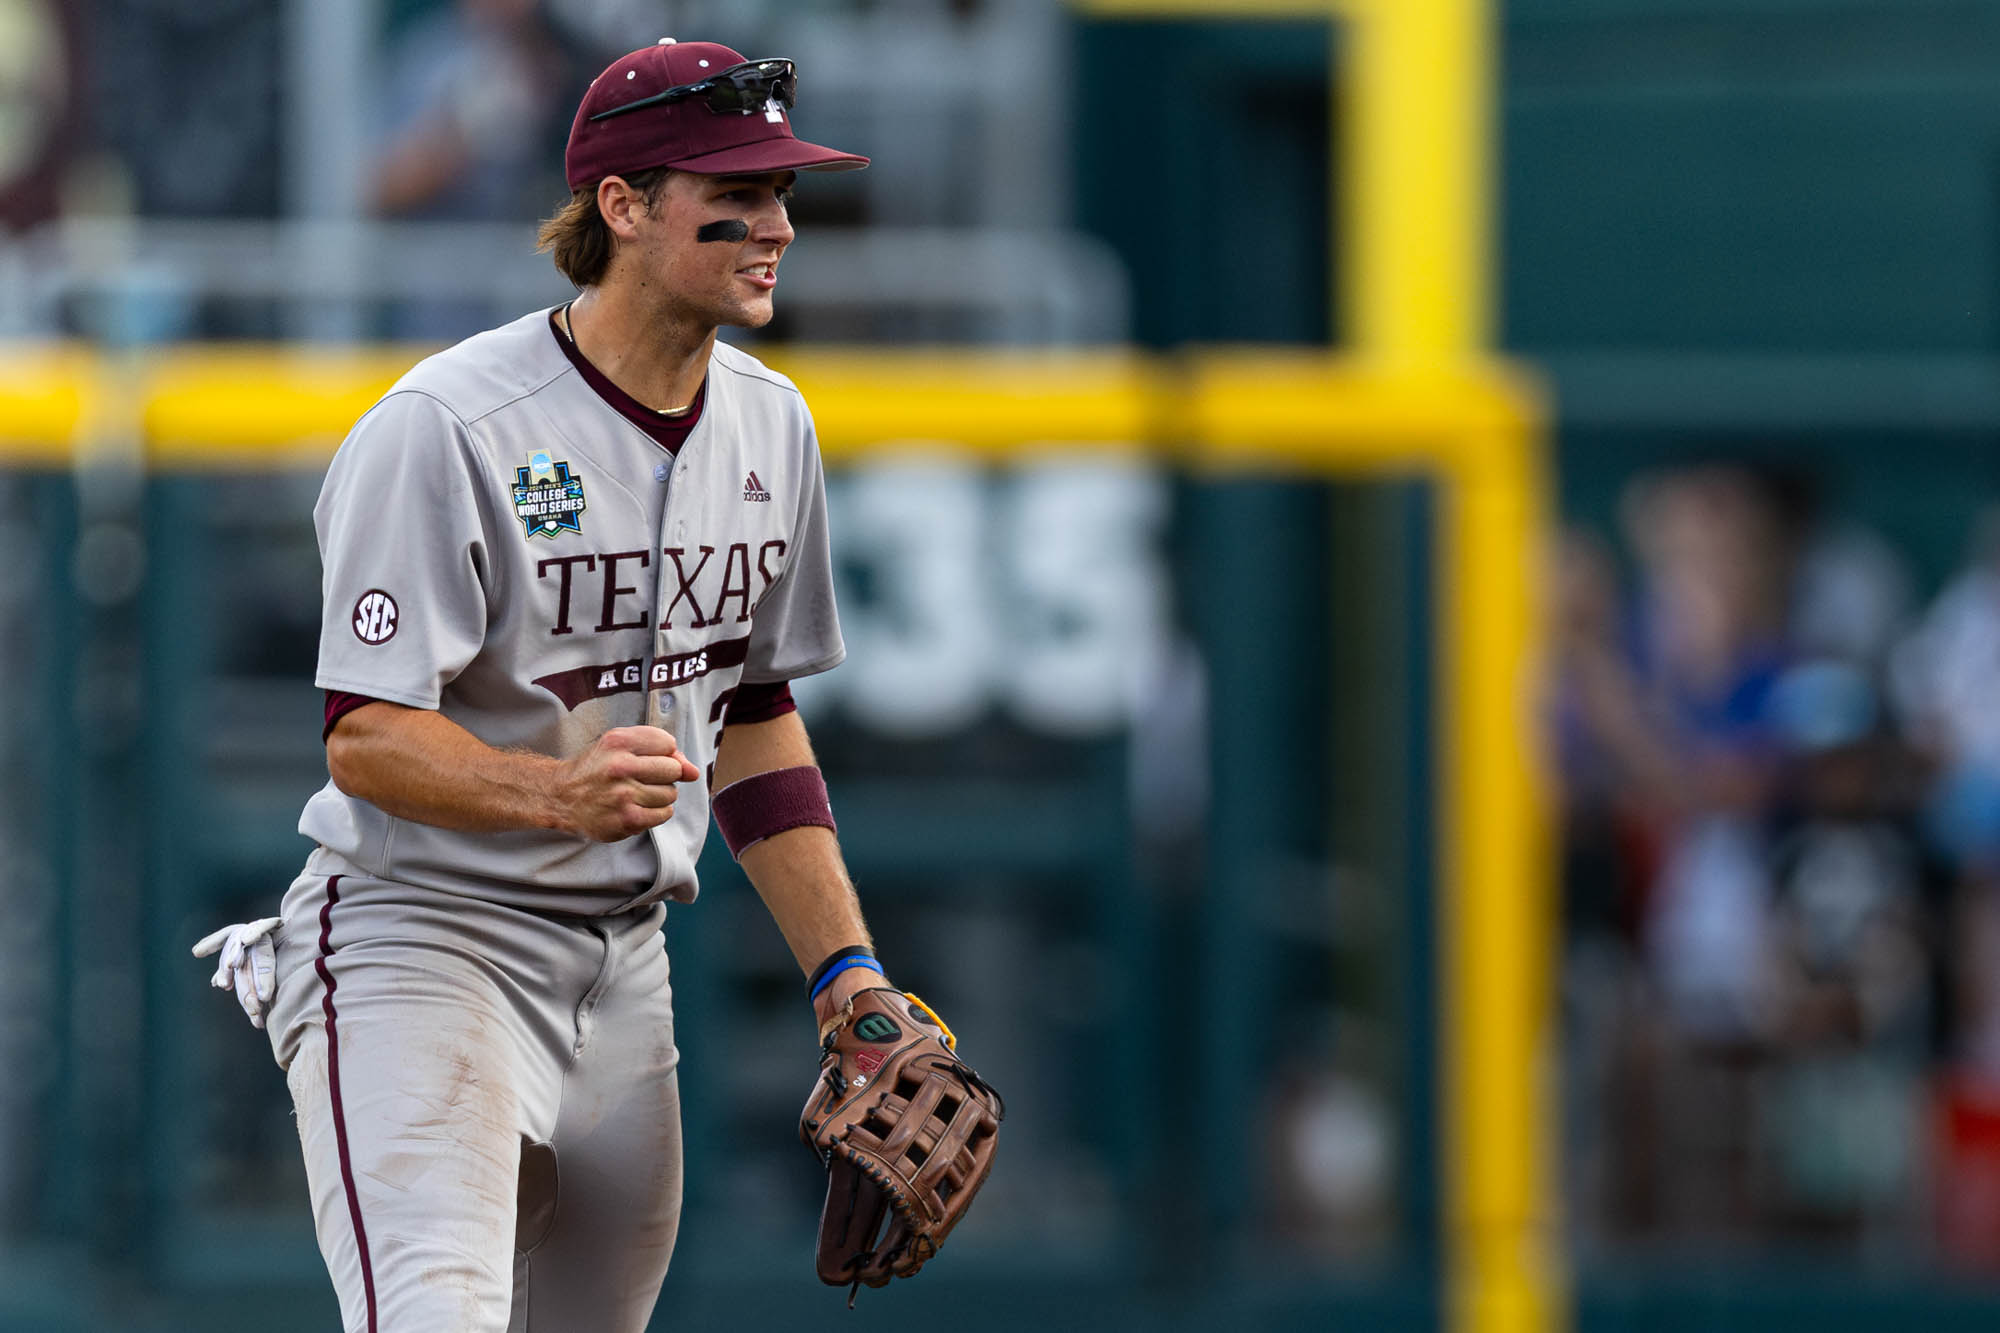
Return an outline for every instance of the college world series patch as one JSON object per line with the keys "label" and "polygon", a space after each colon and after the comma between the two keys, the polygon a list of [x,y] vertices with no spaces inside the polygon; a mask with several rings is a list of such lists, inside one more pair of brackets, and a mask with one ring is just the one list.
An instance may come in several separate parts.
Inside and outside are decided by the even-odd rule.
{"label": "college world series patch", "polygon": [[515,469],[516,481],[510,489],[517,516],[524,524],[526,538],[541,535],[552,537],[562,531],[581,533],[580,516],[586,507],[582,478],[573,474],[567,461],[554,461],[546,450],[536,450],[530,454],[527,466]]}

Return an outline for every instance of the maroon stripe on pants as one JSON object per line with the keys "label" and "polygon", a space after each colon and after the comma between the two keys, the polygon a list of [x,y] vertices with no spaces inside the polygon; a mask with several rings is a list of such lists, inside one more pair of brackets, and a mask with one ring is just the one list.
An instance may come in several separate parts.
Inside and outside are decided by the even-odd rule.
{"label": "maroon stripe on pants", "polygon": [[336,983],[328,965],[333,949],[331,941],[331,913],[338,900],[338,883],[341,875],[328,879],[326,900],[320,914],[319,954],[314,966],[324,986],[323,1006],[330,1096],[341,1174],[357,1244],[366,1301],[368,1333],[378,1333],[377,1297],[373,1280],[371,1259],[352,1166],[342,1101],[339,1068],[336,1007],[334,1001]]}

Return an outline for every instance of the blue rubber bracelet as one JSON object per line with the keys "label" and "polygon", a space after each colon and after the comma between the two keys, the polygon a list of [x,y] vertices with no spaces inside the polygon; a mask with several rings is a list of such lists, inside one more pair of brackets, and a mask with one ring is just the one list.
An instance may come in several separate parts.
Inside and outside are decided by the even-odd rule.
{"label": "blue rubber bracelet", "polygon": [[854,957],[874,958],[871,946],[858,944],[843,947],[834,951],[821,960],[808,976],[807,983],[809,997],[817,994],[820,989],[822,980],[836,964]]}
{"label": "blue rubber bracelet", "polygon": [[837,961],[827,968],[809,994],[809,999],[816,999],[827,987],[835,976],[844,971],[857,967],[864,967],[886,976],[884,970],[875,958],[861,953]]}

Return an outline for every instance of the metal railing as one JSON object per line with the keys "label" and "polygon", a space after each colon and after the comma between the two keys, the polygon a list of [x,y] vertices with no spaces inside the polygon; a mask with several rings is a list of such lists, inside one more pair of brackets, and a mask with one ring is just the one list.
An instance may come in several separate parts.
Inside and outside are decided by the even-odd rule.
{"label": "metal railing", "polygon": [[[463,336],[571,295],[571,287],[534,248],[533,224],[330,221],[151,220],[79,217],[43,226],[0,248],[0,338],[81,334],[118,347],[227,333],[346,341],[388,333],[417,338]],[[1074,231],[985,227],[832,227],[808,229],[784,261],[779,306],[786,334],[803,341],[939,341],[1053,345],[1124,342],[1130,327],[1131,292],[1123,264],[1105,243]]]}

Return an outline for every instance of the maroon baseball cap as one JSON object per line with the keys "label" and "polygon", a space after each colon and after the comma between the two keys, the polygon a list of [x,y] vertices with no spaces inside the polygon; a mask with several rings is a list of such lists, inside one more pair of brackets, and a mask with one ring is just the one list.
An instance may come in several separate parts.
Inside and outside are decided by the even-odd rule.
{"label": "maroon baseball cap", "polygon": [[794,136],[786,109],[773,97],[754,110],[715,111],[701,95],[604,115],[671,89],[700,83],[748,62],[737,51],[715,43],[663,41],[621,56],[597,77],[586,92],[572,126],[565,155],[566,179],[573,190],[591,187],[605,177],[668,167],[709,175],[757,174],[786,170],[851,170],[867,166],[870,159],[799,140]]}

